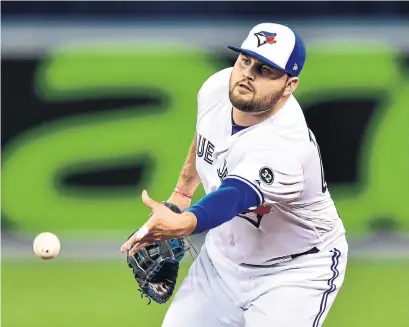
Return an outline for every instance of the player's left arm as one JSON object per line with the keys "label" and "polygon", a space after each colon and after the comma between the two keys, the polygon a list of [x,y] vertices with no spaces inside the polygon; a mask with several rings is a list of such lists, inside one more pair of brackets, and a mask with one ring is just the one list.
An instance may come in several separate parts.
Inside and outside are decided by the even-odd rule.
{"label": "player's left arm", "polygon": [[154,241],[186,236],[199,233],[216,227],[230,220],[239,214],[250,209],[254,209],[259,206],[264,202],[263,196],[259,190],[255,187],[246,182],[236,179],[225,179],[217,190],[208,194],[180,215],[173,212],[168,208],[150,198],[145,190],[142,197],[145,204],[152,209],[152,215],[142,228],[141,228],[121,246],[122,253],[130,249],[134,243],[139,243],[133,247],[130,254],[132,255],[141,248]]}
{"label": "player's left arm", "polygon": [[190,207],[182,214],[176,214],[161,204],[145,196],[143,197],[144,203],[153,210],[152,216],[142,228],[122,246],[122,252],[128,249],[135,243],[140,243],[133,248],[134,252],[153,241],[185,236],[202,232],[216,227],[230,220],[242,212],[254,210],[265,202],[291,202],[298,198],[302,193],[304,186],[304,176],[301,161],[296,157],[281,148],[270,147],[254,149],[251,153],[243,151],[234,152],[243,157],[229,158],[232,163],[228,168],[230,172],[217,190],[205,196],[194,205]]}

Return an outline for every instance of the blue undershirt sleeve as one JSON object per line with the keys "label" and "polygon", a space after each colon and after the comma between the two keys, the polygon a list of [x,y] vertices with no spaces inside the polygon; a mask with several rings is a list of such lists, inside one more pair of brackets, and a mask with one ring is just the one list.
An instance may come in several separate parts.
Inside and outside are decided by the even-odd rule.
{"label": "blue undershirt sleeve", "polygon": [[235,178],[225,178],[217,190],[207,195],[186,210],[193,213],[197,218],[197,224],[193,234],[197,234],[209,229],[214,228],[230,220],[239,214],[250,209],[254,209],[262,204],[263,200],[260,196],[261,192],[252,184],[250,187],[249,183]]}

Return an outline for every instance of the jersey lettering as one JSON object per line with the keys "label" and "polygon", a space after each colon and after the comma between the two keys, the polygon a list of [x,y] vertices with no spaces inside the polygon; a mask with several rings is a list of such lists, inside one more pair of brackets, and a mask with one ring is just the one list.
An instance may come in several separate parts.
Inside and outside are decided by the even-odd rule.
{"label": "jersey lettering", "polygon": [[210,164],[211,166],[213,163],[213,155],[215,146],[208,140],[200,134],[198,133],[197,143],[196,150],[197,156],[200,158],[204,156],[204,161]]}
{"label": "jersey lettering", "polygon": [[214,151],[214,146],[209,140],[207,143],[206,150],[205,154],[204,159],[207,163],[211,164],[213,163],[213,159],[212,159]]}
{"label": "jersey lettering", "polygon": [[223,167],[220,169],[219,167],[217,170],[218,175],[221,181],[228,175],[227,165],[227,161],[225,159]]}

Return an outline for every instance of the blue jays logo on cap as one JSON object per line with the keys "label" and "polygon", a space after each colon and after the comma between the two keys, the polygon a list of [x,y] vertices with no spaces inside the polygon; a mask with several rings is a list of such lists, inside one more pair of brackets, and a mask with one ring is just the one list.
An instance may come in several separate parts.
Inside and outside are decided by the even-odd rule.
{"label": "blue jays logo on cap", "polygon": [[277,33],[272,33],[264,31],[254,33],[254,34],[257,38],[258,42],[258,46],[256,47],[259,47],[267,43],[270,44],[274,44],[278,41],[274,39],[277,35]]}
{"label": "blue jays logo on cap", "polygon": [[294,77],[298,76],[302,70],[306,59],[306,50],[303,42],[300,36],[291,28],[287,25],[272,23],[260,23],[252,28],[245,39],[240,46],[228,45],[228,48],[255,58],[271,67],[278,69]]}

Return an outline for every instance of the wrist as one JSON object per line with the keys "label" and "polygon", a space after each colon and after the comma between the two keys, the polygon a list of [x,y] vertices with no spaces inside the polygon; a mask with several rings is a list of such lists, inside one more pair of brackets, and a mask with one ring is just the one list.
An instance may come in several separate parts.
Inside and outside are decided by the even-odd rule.
{"label": "wrist", "polygon": [[184,190],[178,187],[176,187],[173,192],[189,199],[192,199],[193,195],[192,193],[188,192],[187,192]]}
{"label": "wrist", "polygon": [[190,205],[191,203],[191,199],[185,197],[177,193],[173,192],[167,201],[176,205],[177,205],[182,212],[187,209]]}

